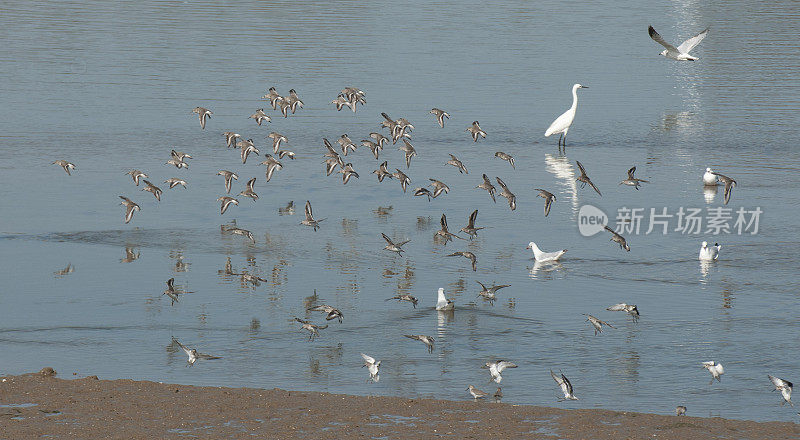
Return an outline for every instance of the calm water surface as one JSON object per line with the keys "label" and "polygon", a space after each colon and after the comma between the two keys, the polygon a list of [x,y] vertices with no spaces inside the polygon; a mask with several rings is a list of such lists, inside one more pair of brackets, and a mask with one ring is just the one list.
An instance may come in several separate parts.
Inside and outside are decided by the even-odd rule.
{"label": "calm water surface", "polygon": [[[17,374],[52,365],[59,373],[197,384],[466,399],[468,384],[493,392],[482,363],[495,358],[512,360],[521,367],[508,371],[502,384],[506,402],[555,406],[558,390],[548,370],[564,371],[581,400],[560,406],[669,413],[683,403],[691,415],[797,421],[796,411],[780,406],[766,374],[800,382],[798,260],[800,94],[797,38],[800,13],[793,2],[673,2],[651,7],[637,2],[593,2],[563,10],[563,2],[457,3],[335,2],[285,2],[264,3],[188,2],[6,2],[0,15],[2,105],[0,109],[0,259],[4,268],[0,296],[0,374]],[[758,235],[629,234],[630,254],[620,250],[603,234],[586,239],[577,230],[577,209],[588,202],[614,217],[618,208],[720,207],[723,193],[705,195],[699,179],[707,165],[738,180],[729,208],[763,209]],[[346,132],[356,142],[379,128],[381,111],[413,122],[412,190],[433,176],[449,184],[451,192],[428,203],[369,173],[378,164],[364,147],[348,157],[362,176],[343,187],[338,174],[324,177],[322,137],[334,140]],[[285,134],[296,156],[266,184],[258,156],[242,165],[237,151],[225,149],[222,131],[237,131],[267,152],[269,131]],[[646,36],[649,23],[676,44],[709,25],[712,32],[695,50],[699,62],[677,64],[657,55],[663,49]],[[570,105],[569,87],[576,82],[585,84],[566,153],[559,153],[555,139],[541,136],[549,123]],[[345,317],[310,343],[292,317],[323,319],[305,311],[315,301],[340,307]],[[254,176],[260,201],[244,199],[221,217],[216,199],[225,191],[218,169],[237,171],[236,194]],[[482,231],[476,240],[443,245],[432,240],[442,212],[457,231],[475,208]],[[271,86],[296,89],[306,106],[286,120],[259,98]],[[160,204],[123,174],[133,168],[145,171],[157,185],[168,177],[185,177],[189,189],[166,189]],[[517,211],[475,189],[482,173],[503,178],[517,195]],[[355,112],[337,111],[328,103],[347,85],[367,91],[367,104]],[[525,246],[531,239],[547,250],[570,249],[560,266],[536,266]],[[185,356],[171,345],[171,337],[223,358],[186,368]],[[220,273],[229,257],[236,271],[245,269],[268,280],[254,289]],[[359,352],[383,359],[380,383],[366,385]],[[700,241],[722,242],[722,259],[706,267],[696,261]],[[477,281],[510,285],[493,305],[477,298]],[[304,200],[312,200],[316,216],[327,219],[317,233],[299,225]],[[643,314],[638,324],[603,309],[618,302],[636,303]],[[604,197],[575,185],[575,159],[583,163]],[[255,233],[256,244],[220,233],[219,226],[232,220]],[[172,147],[193,154],[189,171],[163,165]],[[441,315],[433,310],[438,286],[458,304],[454,315]],[[161,294],[169,277],[191,292],[173,306]],[[722,382],[711,385],[699,362],[714,359],[726,367]],[[134,198],[142,207],[129,225],[124,224],[118,194]],[[410,241],[402,258],[384,250],[380,233]],[[617,184],[634,164],[639,177],[652,181],[639,191]],[[534,187],[551,189],[559,197],[546,219]],[[596,337],[581,313],[591,313],[617,326]],[[432,334],[438,343],[433,354],[402,334]],[[215,112],[203,131],[190,111],[199,104]],[[478,119],[489,137],[475,144],[464,129]],[[444,257],[455,250],[470,250],[479,257],[476,273],[465,259]],[[420,297],[420,306],[384,301],[400,291]],[[246,117],[264,106],[274,121],[260,127]],[[454,152],[470,169],[468,176],[442,164]],[[382,153],[392,169],[401,166],[403,154],[390,146]],[[453,116],[441,130],[428,110],[444,108]],[[71,178],[50,162],[63,157],[78,165]],[[502,150],[516,157],[516,170],[492,155]],[[298,214],[280,216],[277,209],[294,199]],[[393,206],[389,215],[376,215],[377,206]],[[75,271],[58,275],[70,263]]]}

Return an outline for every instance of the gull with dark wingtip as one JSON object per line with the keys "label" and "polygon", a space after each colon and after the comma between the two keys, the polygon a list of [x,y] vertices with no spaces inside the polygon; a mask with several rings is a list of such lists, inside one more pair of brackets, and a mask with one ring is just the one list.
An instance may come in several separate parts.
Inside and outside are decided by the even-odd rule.
{"label": "gull with dark wingtip", "polygon": [[432,336],[424,335],[404,335],[405,337],[422,342],[425,344],[429,353],[433,353],[435,340]]}
{"label": "gull with dark wingtip", "polygon": [[476,257],[474,253],[467,251],[463,251],[465,252],[455,252],[451,254],[447,255],[447,257],[457,256],[461,256],[470,260],[471,262],[471,266],[473,271],[477,271],[476,264]]}
{"label": "gull with dark wingtip", "polygon": [[450,115],[446,112],[443,110],[437,108],[433,108],[429,113],[435,115],[437,122],[440,126],[442,129],[444,126],[444,120],[445,118],[449,119]]}
{"label": "gull with dark wingtip", "polygon": [[507,199],[510,208],[513,212],[516,208],[516,196],[511,192],[506,184],[498,177],[496,177],[496,182],[500,185],[501,189],[500,193],[498,195]]}
{"label": "gull with dark wingtip", "polygon": [[205,108],[201,107],[197,107],[192,110],[192,113],[194,113],[198,114],[199,119],[201,127],[201,129],[204,129],[206,124],[206,119],[211,117],[213,113],[209,110]]}
{"label": "gull with dark wingtip", "polygon": [[545,199],[544,212],[546,218],[549,214],[552,202],[556,200],[556,196],[552,193],[543,189],[535,189],[535,191],[538,191],[537,197],[541,197]]}
{"label": "gull with dark wingtip", "polygon": [[496,204],[495,193],[495,188],[486,174],[482,174],[483,182],[475,188],[485,189],[490,195],[494,203],[495,202]]}
{"label": "gull with dark wingtip", "polygon": [[299,224],[312,227],[316,233],[316,230],[321,226],[318,224],[325,220],[325,218],[316,221],[313,217],[312,207],[311,206],[310,201],[307,201],[305,205],[305,219]]}
{"label": "gull with dark wingtip", "polygon": [[627,178],[619,183],[619,185],[623,185],[634,186],[635,189],[638,190],[641,183],[649,183],[649,181],[647,180],[634,178],[634,174],[636,170],[636,166],[632,166],[627,172]]}
{"label": "gull with dark wingtip", "polygon": [[468,170],[467,169],[464,165],[455,155],[451,154],[449,154],[450,158],[445,164],[446,165],[451,165],[455,167],[460,170],[458,171],[461,173],[468,174]]}
{"label": "gull with dark wingtip", "polygon": [[57,160],[52,163],[61,166],[65,171],[68,175],[72,175],[70,170],[74,170],[76,167],[74,164],[65,160]]}
{"label": "gull with dark wingtip", "polygon": [[486,132],[480,128],[478,121],[474,121],[471,126],[466,129],[466,131],[470,132],[474,142],[478,141],[479,136],[486,138]]}
{"label": "gull with dark wingtip", "polygon": [[238,180],[238,176],[236,173],[226,170],[221,170],[216,174],[219,175],[224,176],[225,188],[227,193],[230,193],[231,188],[232,184],[232,180]]}
{"label": "gull with dark wingtip", "polygon": [[232,197],[226,196],[221,196],[216,200],[221,202],[220,213],[221,215],[224,214],[230,205],[233,204],[238,206],[239,203],[237,199]]}
{"label": "gull with dark wingtip", "polygon": [[122,199],[121,205],[123,205],[126,207],[125,220],[125,224],[129,223],[132,218],[134,212],[140,210],[140,206],[128,198],[120,195],[119,198]]}
{"label": "gull with dark wingtip", "polygon": [[591,186],[598,194],[598,195],[602,196],[602,195],[595,185],[588,176],[582,164],[578,160],[576,162],[580,170],[581,175],[575,180],[581,182],[581,188],[584,188],[587,184]]}
{"label": "gull with dark wingtip", "polygon": [[665,57],[678,61],[694,61],[700,59],[689,54],[689,52],[701,42],[706,36],[708,34],[709,28],[707,28],[698,34],[688,39],[676,47],[664,40],[655,30],[652,26],[648,26],[648,33],[653,40],[665,47],[665,49],[659,54]]}
{"label": "gull with dark wingtip", "polygon": [[495,157],[503,160],[506,161],[515,169],[515,162],[514,158],[510,155],[506,153],[499,151],[495,153]]}

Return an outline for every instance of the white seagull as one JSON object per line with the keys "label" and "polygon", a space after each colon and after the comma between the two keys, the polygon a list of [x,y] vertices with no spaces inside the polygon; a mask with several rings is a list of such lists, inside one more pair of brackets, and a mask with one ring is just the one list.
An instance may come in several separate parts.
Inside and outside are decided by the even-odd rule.
{"label": "white seagull", "polygon": [[707,369],[712,376],[712,380],[710,381],[709,385],[713,384],[713,380],[716,379],[718,382],[721,381],[721,377],[724,373],[724,369],[721,363],[717,363],[714,361],[706,361],[701,364],[703,368]]}
{"label": "white seagull", "polygon": [[548,262],[557,261],[563,254],[567,252],[567,249],[563,249],[559,251],[553,252],[545,252],[538,248],[538,247],[534,242],[530,242],[526,248],[527,249],[531,249],[537,262]]}
{"label": "white seagull", "polygon": [[698,34],[688,39],[676,47],[666,42],[655,30],[652,26],[648,26],[648,31],[651,38],[666,48],[666,49],[659,54],[671,59],[679,61],[692,61],[697,60],[699,58],[689,55],[689,52],[701,42],[708,35],[709,28],[707,28]]}
{"label": "white seagull", "polygon": [[573,122],[575,117],[578,99],[577,96],[577,89],[582,88],[589,88],[587,87],[577,83],[572,86],[573,103],[571,107],[554,121],[548,128],[545,133],[545,137],[555,134],[560,134],[559,141],[559,146],[562,145],[562,136],[563,138],[563,145],[565,145],[565,140],[569,129]]}
{"label": "white seagull", "polygon": [[714,174],[714,173],[710,167],[707,167],[705,172],[703,176],[703,180],[704,186],[716,186],[718,183],[718,178],[716,174]]}
{"label": "white seagull", "polygon": [[379,369],[381,361],[376,361],[374,358],[363,353],[360,353],[364,361],[364,365],[361,367],[367,367],[370,375],[368,381],[371,380],[374,382],[379,382]]}
{"label": "white seagull", "polygon": [[709,247],[707,242],[703,240],[699,254],[699,259],[702,261],[708,261],[717,260],[719,256],[719,252],[722,246],[717,243],[715,243],[713,247]]}
{"label": "white seagull", "polygon": [[436,308],[437,311],[443,311],[454,310],[454,303],[450,300],[445,297],[444,290],[443,288],[438,288],[438,298]]}

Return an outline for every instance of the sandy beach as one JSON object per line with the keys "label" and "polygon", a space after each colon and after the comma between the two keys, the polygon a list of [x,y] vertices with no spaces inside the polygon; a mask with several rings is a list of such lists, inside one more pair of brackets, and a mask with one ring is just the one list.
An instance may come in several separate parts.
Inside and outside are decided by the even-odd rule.
{"label": "sandy beach", "polygon": [[732,439],[800,439],[800,425],[786,422],[757,422],[716,418],[683,417],[602,410],[577,410],[504,404],[487,401],[453,401],[341,395],[325,393],[243,388],[199,387],[130,380],[100,380],[94,376],[66,380],[56,377],[50,368],[41,372],[0,378],[0,412],[1,438],[126,438],[130,439],[161,438],[420,438],[448,437],[452,438],[607,439],[680,439],[703,438]]}

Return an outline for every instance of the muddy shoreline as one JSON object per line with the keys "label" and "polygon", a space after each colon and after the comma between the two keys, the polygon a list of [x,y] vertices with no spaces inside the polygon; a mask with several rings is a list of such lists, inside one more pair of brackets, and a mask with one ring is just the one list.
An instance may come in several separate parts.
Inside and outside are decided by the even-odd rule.
{"label": "muddy shoreline", "polygon": [[739,439],[800,439],[800,424],[784,422],[759,422],[713,418],[684,417],[603,410],[578,410],[484,402],[356,396],[311,392],[295,392],[276,389],[201,387],[128,380],[100,380],[93,376],[77,379],[65,380],[44,372],[0,377],[0,438],[18,439],[48,436],[58,438],[281,438],[449,438],[610,439],[685,439],[696,438]]}

